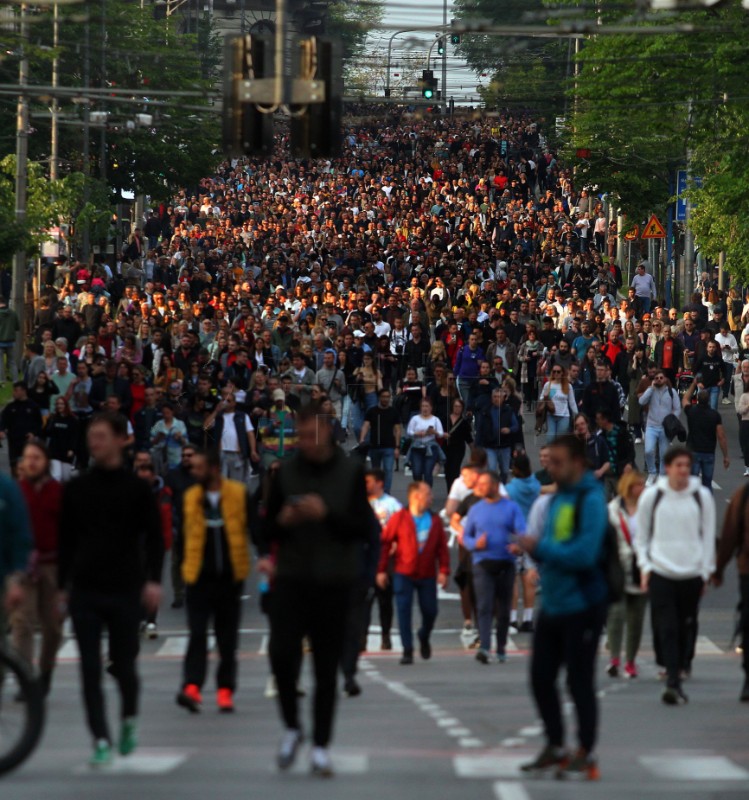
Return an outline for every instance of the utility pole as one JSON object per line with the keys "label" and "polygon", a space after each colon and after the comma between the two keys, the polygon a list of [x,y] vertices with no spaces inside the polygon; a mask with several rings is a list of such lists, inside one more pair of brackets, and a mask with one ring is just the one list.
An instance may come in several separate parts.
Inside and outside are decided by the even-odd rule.
{"label": "utility pole", "polygon": [[[52,94],[51,114],[50,166],[50,180],[54,183],[58,178],[59,127],[59,103],[56,92]],[[51,83],[54,90],[58,87],[59,79],[59,57],[58,53],[59,41],[59,5],[55,3],[53,9],[53,46],[55,53],[52,63],[52,70]]]}
{"label": "utility pole", "polygon": [[[83,154],[84,194],[84,205],[88,203],[90,198],[90,101],[88,97],[88,90],[90,86],[90,22],[87,14],[84,31],[83,85],[84,83],[85,98],[83,108]],[[82,249],[83,260],[88,263],[90,251],[90,231],[86,222],[83,230]]]}
{"label": "utility pole", "polygon": [[448,27],[447,6],[447,0],[443,0],[443,29],[441,33],[443,40],[441,88],[441,106],[443,118],[447,115],[447,110],[448,106],[447,99],[447,31]]}
{"label": "utility pole", "polygon": [[[100,77],[101,87],[105,89],[106,65],[106,43],[107,39],[106,20],[106,0],[101,0],[101,14],[100,37],[101,42],[100,65],[101,75]],[[100,156],[99,177],[102,182],[106,182],[107,176],[107,151],[106,140],[107,124],[105,119],[100,132]]]}
{"label": "utility pole", "polygon": [[[16,129],[16,170],[15,193],[15,220],[19,231],[23,231],[26,223],[28,135],[28,101],[26,93],[28,74],[27,42],[28,36],[27,8],[25,3],[20,6],[20,19],[19,32],[20,36],[19,91],[17,106]],[[16,340],[18,351],[18,364],[22,353],[25,330],[24,322],[25,310],[25,290],[27,263],[27,255],[25,249],[19,249],[14,256],[12,288],[12,306],[19,318],[20,328]]]}

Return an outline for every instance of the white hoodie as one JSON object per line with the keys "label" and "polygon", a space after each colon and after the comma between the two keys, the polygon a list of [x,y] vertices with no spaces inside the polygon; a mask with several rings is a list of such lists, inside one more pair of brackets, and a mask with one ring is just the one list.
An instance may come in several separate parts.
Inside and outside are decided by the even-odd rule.
{"label": "white hoodie", "polygon": [[[687,488],[682,491],[673,490],[669,485],[668,477],[660,477],[655,485],[645,490],[640,499],[637,514],[637,536],[635,542],[639,567],[642,573],[654,572],[663,577],[678,580],[700,577],[707,582],[715,569],[716,545],[715,505],[712,494],[701,483],[699,477],[691,477]],[[662,493],[653,516],[653,506],[659,492]],[[694,497],[698,491],[702,510]]]}

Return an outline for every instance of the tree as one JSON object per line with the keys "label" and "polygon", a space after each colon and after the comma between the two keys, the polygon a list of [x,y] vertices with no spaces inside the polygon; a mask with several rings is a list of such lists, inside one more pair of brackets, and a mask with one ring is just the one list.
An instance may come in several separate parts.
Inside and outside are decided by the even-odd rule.
{"label": "tree", "polygon": [[368,35],[381,24],[383,16],[383,3],[379,0],[362,4],[346,3],[339,0],[335,0],[329,4],[327,12],[327,33],[333,38],[341,41],[344,69],[349,69],[364,52]]}

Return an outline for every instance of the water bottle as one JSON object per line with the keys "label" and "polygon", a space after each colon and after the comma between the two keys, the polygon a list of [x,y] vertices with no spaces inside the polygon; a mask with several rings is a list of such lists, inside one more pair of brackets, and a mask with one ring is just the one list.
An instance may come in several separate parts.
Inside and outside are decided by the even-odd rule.
{"label": "water bottle", "polygon": [[257,586],[259,595],[261,596],[269,592],[270,588],[270,583],[268,577],[265,573],[261,573],[258,582]]}

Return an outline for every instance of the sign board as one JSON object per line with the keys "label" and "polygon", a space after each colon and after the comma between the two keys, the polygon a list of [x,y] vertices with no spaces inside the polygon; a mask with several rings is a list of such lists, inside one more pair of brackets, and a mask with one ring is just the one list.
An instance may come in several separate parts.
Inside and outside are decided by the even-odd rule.
{"label": "sign board", "polygon": [[653,213],[642,231],[642,239],[661,239],[666,238],[666,231],[661,223]]}
{"label": "sign board", "polygon": [[636,225],[624,234],[624,239],[627,241],[634,241],[638,239],[639,233],[639,227],[640,226]]}
{"label": "sign board", "polygon": [[[680,222],[686,221],[687,211],[687,201],[685,195],[687,191],[687,171],[684,169],[677,171],[676,191],[677,197],[675,208],[675,221]],[[692,182],[698,188],[702,186],[702,178],[699,176],[692,176]]]}

